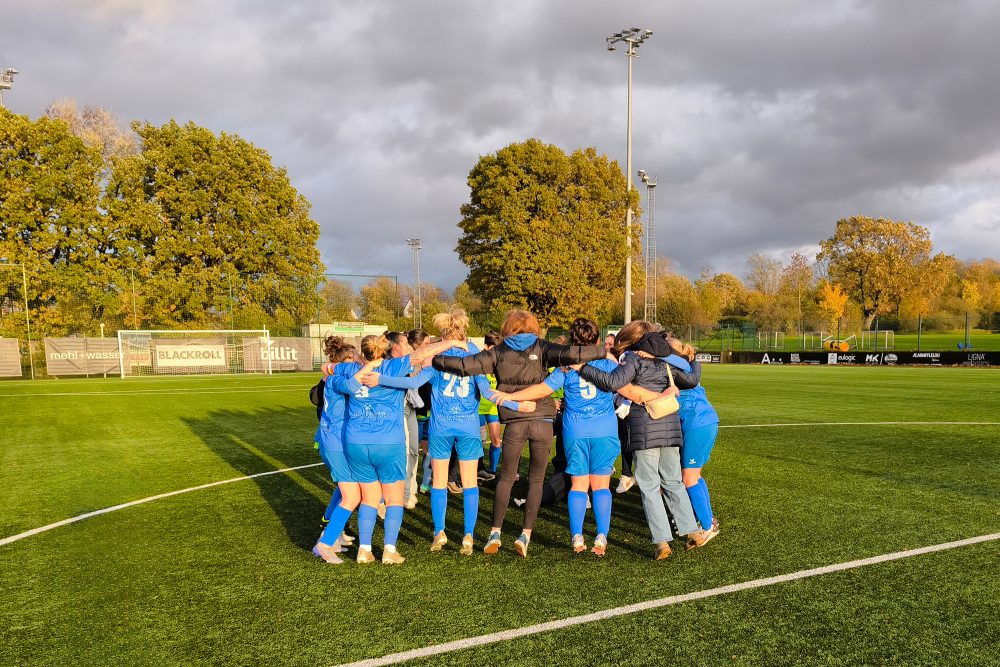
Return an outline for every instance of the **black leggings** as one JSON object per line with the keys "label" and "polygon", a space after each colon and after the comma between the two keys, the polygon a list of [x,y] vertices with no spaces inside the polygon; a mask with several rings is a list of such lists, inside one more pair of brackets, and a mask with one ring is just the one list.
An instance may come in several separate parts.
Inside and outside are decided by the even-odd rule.
{"label": "black leggings", "polygon": [[529,455],[528,492],[525,507],[524,530],[531,530],[536,519],[542,496],[545,472],[549,462],[553,439],[553,425],[551,421],[538,420],[512,422],[505,426],[502,442],[502,463],[496,490],[493,520],[493,526],[501,527],[507,510],[520,459],[525,443],[529,443]]}
{"label": "black leggings", "polygon": [[626,420],[618,419],[618,433],[620,441],[620,447],[622,460],[621,473],[622,476],[633,477],[633,468],[634,452],[630,451],[628,444],[628,430]]}

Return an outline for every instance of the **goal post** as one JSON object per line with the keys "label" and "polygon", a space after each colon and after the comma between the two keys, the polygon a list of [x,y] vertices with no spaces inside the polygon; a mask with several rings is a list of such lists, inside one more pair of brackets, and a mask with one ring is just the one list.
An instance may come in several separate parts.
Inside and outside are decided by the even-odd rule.
{"label": "goal post", "polygon": [[271,337],[267,329],[255,330],[118,330],[118,351],[121,377],[219,374],[272,373]]}

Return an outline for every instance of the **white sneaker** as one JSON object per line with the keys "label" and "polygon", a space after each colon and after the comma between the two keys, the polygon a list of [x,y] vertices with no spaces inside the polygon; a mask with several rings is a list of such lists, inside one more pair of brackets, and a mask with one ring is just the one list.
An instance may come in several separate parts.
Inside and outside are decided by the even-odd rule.
{"label": "white sneaker", "polygon": [[634,486],[635,482],[634,477],[625,476],[621,476],[618,484],[615,490],[616,493],[621,494],[626,492]]}

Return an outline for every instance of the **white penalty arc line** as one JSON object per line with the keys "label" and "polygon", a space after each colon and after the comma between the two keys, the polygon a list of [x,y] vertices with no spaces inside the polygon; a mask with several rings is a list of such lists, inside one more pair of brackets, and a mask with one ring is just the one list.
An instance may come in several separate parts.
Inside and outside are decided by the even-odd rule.
{"label": "white penalty arc line", "polygon": [[693,601],[849,570],[967,546],[1000,540],[1000,532],[951,542],[897,552],[770,577],[683,594],[676,595],[539,624],[488,634],[354,662],[341,664],[336,667],[379,667],[491,644],[542,633]]}
{"label": "white penalty arc line", "polygon": [[79,515],[18,534],[0,539],[0,546],[4,546],[28,537],[97,516],[166,498],[209,488],[241,481],[325,465],[323,462],[304,465],[275,470],[213,482],[185,489],[160,494],[124,503]]}
{"label": "white penalty arc line", "polygon": [[[169,497],[240,481],[324,465],[320,462],[312,464],[269,471],[247,476],[238,477],[147,497],[87,513],[4,538],[0,539],[0,547],[22,539],[89,518]],[[1000,422],[831,422],[829,423],[788,423],[766,424],[724,425],[719,428],[752,428],[806,426],[842,426],[865,425],[968,425],[987,426],[1000,425]]]}

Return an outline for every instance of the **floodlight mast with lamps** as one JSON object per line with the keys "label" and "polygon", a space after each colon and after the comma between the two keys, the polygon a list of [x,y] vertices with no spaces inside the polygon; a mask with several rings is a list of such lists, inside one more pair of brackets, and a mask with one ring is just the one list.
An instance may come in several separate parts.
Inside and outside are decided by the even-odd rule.
{"label": "floodlight mast with lamps", "polygon": [[14,76],[20,72],[13,68],[0,68],[0,108],[3,108],[3,90],[8,90],[12,88]]}
{"label": "floodlight mast with lamps", "polygon": [[419,271],[420,267],[419,253],[422,247],[420,239],[406,239],[407,244],[411,247],[413,254],[414,280],[415,280],[413,306],[413,329],[422,329],[421,296],[420,275]]}
{"label": "floodlight mast with lamps", "polygon": [[[636,54],[636,49],[654,33],[650,30],[632,27],[606,38],[607,50],[615,51],[619,42],[626,44],[626,55],[628,59],[627,112],[627,149],[626,160],[627,196],[631,194],[632,182],[631,174],[632,130],[632,61]],[[627,249],[625,273],[624,320],[626,324],[631,321],[632,301],[631,287],[632,279],[632,258],[631,239],[632,209],[628,207],[626,213]]]}
{"label": "floodlight mast with lamps", "polygon": [[638,173],[641,181],[647,185],[648,206],[647,219],[645,269],[646,275],[644,313],[644,320],[655,323],[657,315],[656,280],[656,253],[654,219],[656,179],[648,177],[645,171],[640,169]]}

